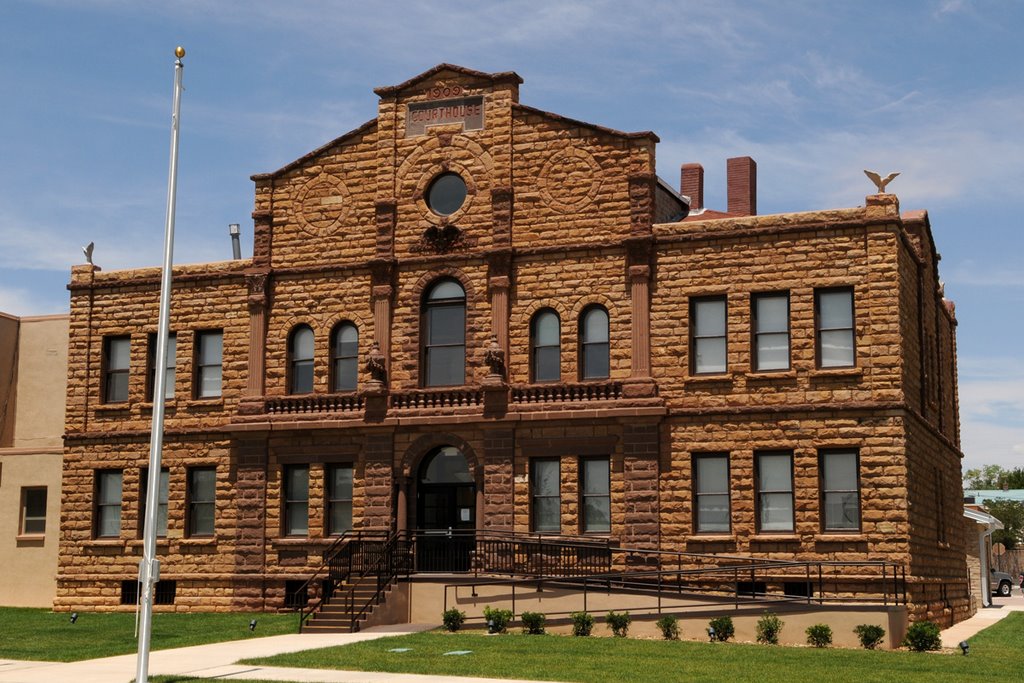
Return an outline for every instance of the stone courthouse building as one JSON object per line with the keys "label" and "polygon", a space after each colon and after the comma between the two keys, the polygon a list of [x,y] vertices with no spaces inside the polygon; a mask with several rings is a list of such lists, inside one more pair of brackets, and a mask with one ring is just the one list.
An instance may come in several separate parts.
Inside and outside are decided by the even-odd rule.
{"label": "stone courthouse building", "polygon": [[894,194],[870,194],[864,207],[757,216],[756,165],[747,157],[728,160],[728,211],[703,208],[703,169],[687,164],[679,192],[655,175],[656,134],[621,132],[522,105],[516,73],[482,73],[444,63],[397,86],[378,88],[379,116],[272,173],[255,174],[254,253],[251,259],[174,267],[172,358],[155,359],[159,269],[106,272],[89,265],[73,268],[58,608],[115,608],[134,599],[155,372],[168,376],[159,549],[162,567],[157,601],[181,610],[281,608],[288,590],[317,571],[322,551],[346,530],[473,529],[607,539],[626,548],[803,560],[886,560],[905,570],[909,612],[947,622],[963,618],[969,606],[964,556],[953,537],[962,517],[954,308],[943,296],[927,213],[902,213]]}

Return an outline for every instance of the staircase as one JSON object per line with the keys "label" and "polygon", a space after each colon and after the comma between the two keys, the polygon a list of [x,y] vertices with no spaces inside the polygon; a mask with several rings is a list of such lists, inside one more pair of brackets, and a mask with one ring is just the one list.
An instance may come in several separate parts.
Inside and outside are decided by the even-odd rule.
{"label": "staircase", "polygon": [[377,592],[377,576],[359,578],[355,583],[341,585],[337,588],[333,599],[329,599],[302,624],[302,633],[348,633],[361,631],[363,623],[370,617],[377,606],[385,602],[393,584],[386,586],[379,599],[375,600]]}

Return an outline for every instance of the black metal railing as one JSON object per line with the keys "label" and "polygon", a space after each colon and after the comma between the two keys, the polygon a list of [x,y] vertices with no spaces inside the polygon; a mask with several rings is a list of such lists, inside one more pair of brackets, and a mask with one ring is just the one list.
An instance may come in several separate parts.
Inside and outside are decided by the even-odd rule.
{"label": "black metal railing", "polygon": [[301,594],[309,594],[314,591],[317,596],[316,600],[306,601],[299,610],[299,631],[320,608],[331,600],[337,587],[346,584],[355,572],[361,572],[374,561],[366,558],[387,541],[388,536],[386,532],[376,531],[348,531],[341,535],[322,553],[322,563],[311,578],[306,581],[297,591]]}

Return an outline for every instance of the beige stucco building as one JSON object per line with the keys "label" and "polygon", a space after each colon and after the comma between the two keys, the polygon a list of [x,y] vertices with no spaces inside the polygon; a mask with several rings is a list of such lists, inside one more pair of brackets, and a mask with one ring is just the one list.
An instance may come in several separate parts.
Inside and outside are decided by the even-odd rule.
{"label": "beige stucco building", "polygon": [[0,605],[49,607],[54,599],[60,510],[61,473],[67,363],[68,315],[20,317],[0,313]]}

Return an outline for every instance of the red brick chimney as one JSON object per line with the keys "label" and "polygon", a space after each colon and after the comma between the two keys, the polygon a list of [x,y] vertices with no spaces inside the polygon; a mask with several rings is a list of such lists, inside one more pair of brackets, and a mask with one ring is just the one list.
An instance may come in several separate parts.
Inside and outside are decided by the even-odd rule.
{"label": "red brick chimney", "polygon": [[697,163],[688,163],[681,166],[681,186],[680,193],[685,196],[689,197],[691,201],[690,207],[690,211],[695,211],[704,208],[703,196],[704,182],[704,169],[702,165]]}
{"label": "red brick chimney", "polygon": [[731,158],[727,159],[727,194],[728,212],[740,215],[756,215],[756,162],[749,156]]}

